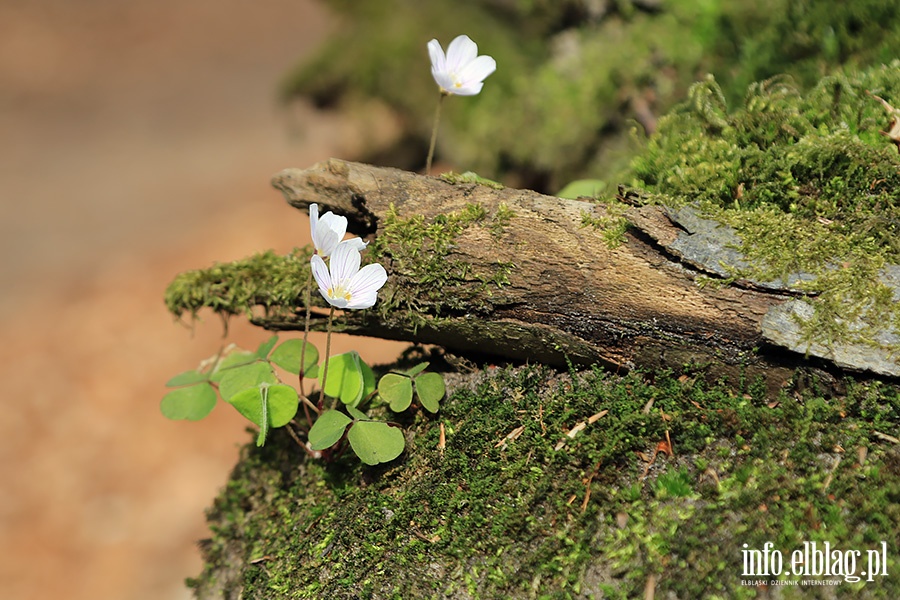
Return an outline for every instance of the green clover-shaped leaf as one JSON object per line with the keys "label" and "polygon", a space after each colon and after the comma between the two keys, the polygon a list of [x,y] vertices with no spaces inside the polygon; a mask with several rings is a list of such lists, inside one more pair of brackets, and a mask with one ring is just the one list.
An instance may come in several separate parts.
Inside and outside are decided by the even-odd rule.
{"label": "green clover-shaped leaf", "polygon": [[248,389],[256,387],[263,383],[275,384],[277,380],[269,363],[258,361],[230,368],[224,373],[219,382],[219,392],[224,400],[230,401],[233,396]]}
{"label": "green clover-shaped leaf", "polygon": [[195,370],[183,372],[173,377],[165,383],[165,387],[179,387],[204,382],[209,380],[209,375]]}
{"label": "green clover-shaped leaf", "polygon": [[410,406],[413,395],[413,389],[412,380],[407,376],[394,373],[386,373],[380,380],[378,386],[378,392],[381,398],[390,405],[391,410],[395,412],[401,412],[405,410]]}
{"label": "green clover-shaped leaf", "polygon": [[437,373],[429,372],[431,373],[423,373],[414,379],[415,390],[420,402],[425,409],[432,413],[438,412],[439,408],[439,402],[445,394],[446,390],[445,383],[442,376]]}
{"label": "green clover-shaped leaf", "polygon": [[303,355],[304,364],[302,369],[305,374],[310,374],[310,369],[318,363],[319,358],[318,351],[315,346],[307,342],[305,343],[306,349],[305,356],[303,352],[304,342],[300,339],[290,339],[279,345],[270,356],[270,361],[287,371],[294,374],[299,374],[301,370],[300,360]]}
{"label": "green clover-shaped leaf", "polygon": [[384,422],[365,420],[361,420],[353,423],[347,435],[351,447],[363,463],[370,465],[374,465],[394,460],[403,452],[405,445],[405,439],[401,430]]}
{"label": "green clover-shaped leaf", "polygon": [[240,366],[256,362],[258,359],[257,354],[241,350],[232,352],[219,361],[210,377],[211,382],[219,382],[228,373],[233,369]]}
{"label": "green clover-shaped leaf", "polygon": [[298,409],[299,401],[297,392],[293,387],[279,384],[273,385],[264,382],[252,388],[245,389],[231,397],[229,401],[241,414],[260,428],[257,445],[263,446],[270,427],[280,427],[286,425],[295,415]]}
{"label": "green clover-shaped leaf", "polygon": [[[357,406],[363,398],[367,396],[375,390],[375,378],[371,368],[363,362],[357,352],[353,351],[329,358],[327,380],[324,386],[324,391],[328,396],[340,398],[343,403],[350,406]],[[324,373],[324,369],[320,369],[319,384],[322,385],[321,377]]]}
{"label": "green clover-shaped leaf", "polygon": [[160,405],[161,412],[169,419],[178,420],[187,420],[196,421],[204,418],[211,412],[216,403],[216,393],[213,387],[207,382],[203,382],[170,391],[163,398]]}
{"label": "green clover-shaped leaf", "polygon": [[257,357],[262,360],[266,360],[268,358],[269,354],[278,341],[278,336],[273,334],[269,339],[262,343],[260,345],[255,353]]}
{"label": "green clover-shaped leaf", "polygon": [[404,373],[409,377],[414,377],[428,367],[430,363],[426,361],[416,365]]}
{"label": "green clover-shaped leaf", "polygon": [[328,410],[318,417],[309,432],[308,437],[310,448],[314,450],[323,450],[332,446],[341,439],[347,426],[353,422],[351,418],[344,414],[336,410]]}

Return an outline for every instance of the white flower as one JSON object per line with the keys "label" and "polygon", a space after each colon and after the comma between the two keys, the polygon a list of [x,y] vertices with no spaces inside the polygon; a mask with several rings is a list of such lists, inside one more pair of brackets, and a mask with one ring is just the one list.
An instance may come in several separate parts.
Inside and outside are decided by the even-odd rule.
{"label": "white flower", "polygon": [[467,96],[476,95],[482,90],[483,80],[496,70],[496,62],[492,57],[485,55],[477,56],[477,46],[467,35],[460,35],[450,43],[446,56],[439,42],[435,38],[428,43],[428,49],[432,66],[432,74],[442,93]]}
{"label": "white flower", "polygon": [[311,260],[312,270],[322,296],[333,306],[340,309],[362,309],[372,307],[377,300],[377,292],[387,281],[387,273],[381,264],[371,264],[360,269],[360,252],[353,240],[348,240],[337,245],[330,259],[330,269],[320,255],[314,255]]}
{"label": "white flower", "polygon": [[[337,215],[330,211],[319,217],[317,204],[313,203],[309,207],[311,236],[315,249],[315,253],[323,258],[329,257],[342,240],[346,232],[348,222],[346,217]],[[360,251],[366,248],[367,243],[356,237],[346,241],[353,244]]]}

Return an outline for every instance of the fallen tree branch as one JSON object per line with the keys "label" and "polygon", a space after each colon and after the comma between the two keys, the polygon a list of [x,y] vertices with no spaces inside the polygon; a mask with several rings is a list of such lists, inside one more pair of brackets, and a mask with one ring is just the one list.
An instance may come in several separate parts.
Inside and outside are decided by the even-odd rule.
{"label": "fallen tree branch", "polygon": [[[791,282],[736,281],[726,285],[698,285],[697,276],[723,276],[721,263],[740,261],[733,231],[702,219],[689,209],[674,211],[658,206],[635,206],[623,215],[631,225],[622,244],[611,249],[602,235],[586,224],[607,217],[602,206],[493,185],[461,182],[332,159],[305,170],[287,169],[272,180],[293,207],[306,210],[311,202],[348,217],[351,231],[370,240],[390,275],[380,309],[344,317],[341,331],[441,345],[458,352],[478,352],[551,364],[600,363],[613,368],[703,368],[713,376],[762,375],[772,387],[784,382],[798,365],[830,366],[891,376],[900,376],[900,365],[887,349],[873,346],[832,348],[811,346],[806,358],[794,319],[774,317],[794,308],[798,294]],[[254,318],[257,324],[273,330],[302,329],[302,318],[282,315]],[[459,225],[449,241],[440,237],[448,232],[439,229],[421,238],[410,237],[410,228],[452,223]],[[409,256],[441,265],[448,271],[424,283],[421,268]]]}

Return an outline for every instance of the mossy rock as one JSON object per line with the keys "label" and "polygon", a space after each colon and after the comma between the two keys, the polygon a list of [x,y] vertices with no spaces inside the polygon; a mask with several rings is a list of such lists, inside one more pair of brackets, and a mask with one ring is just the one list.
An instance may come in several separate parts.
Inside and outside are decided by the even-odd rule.
{"label": "mossy rock", "polygon": [[[207,563],[201,576],[188,582],[200,598],[641,598],[649,587],[664,598],[754,598],[763,592],[743,579],[797,580],[798,586],[770,586],[771,598],[843,597],[892,598],[900,595],[897,565],[900,513],[900,448],[887,432],[900,429],[900,391],[894,386],[848,382],[845,394],[827,397],[810,381],[771,399],[753,382],[707,385],[686,377],[631,375],[622,378],[596,371],[573,375],[536,367],[490,369],[478,375],[449,377],[453,391],[435,418],[420,413],[406,422],[408,451],[390,465],[368,469],[347,455],[328,463],[308,460],[290,437],[277,430],[265,447],[246,446],[229,482],[208,514],[213,537],[202,544]],[[807,542],[845,550],[887,550],[886,575],[856,582],[840,577],[753,577],[744,572],[743,550],[762,549],[767,542],[787,556]],[[837,586],[804,586],[803,579],[841,581]],[[443,425],[446,447],[438,449]]]}
{"label": "mossy rock", "polygon": [[[642,190],[643,201],[678,208],[686,206],[735,234],[731,250],[720,251],[715,271],[719,277],[766,282],[777,281],[815,300],[805,300],[788,320],[797,322],[790,346],[801,352],[814,346],[825,349],[844,344],[889,348],[893,354],[900,349],[900,296],[895,273],[900,263],[900,158],[895,143],[885,135],[893,118],[879,98],[900,102],[900,61],[824,78],[804,94],[790,77],[781,76],[751,85],[742,103],[731,106],[713,77],[692,86],[688,98],[660,121],[659,131],[632,163],[632,185]],[[738,249],[741,260],[727,260]]]}

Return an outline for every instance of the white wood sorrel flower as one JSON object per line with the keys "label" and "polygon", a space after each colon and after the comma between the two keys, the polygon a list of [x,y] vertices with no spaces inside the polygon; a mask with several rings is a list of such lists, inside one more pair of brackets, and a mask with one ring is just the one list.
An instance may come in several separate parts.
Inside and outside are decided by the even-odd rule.
{"label": "white wood sorrel flower", "polygon": [[377,293],[387,280],[386,270],[379,264],[370,264],[360,269],[361,256],[358,245],[351,239],[337,245],[330,259],[330,263],[328,267],[320,255],[314,255],[311,260],[312,271],[321,294],[329,304],[338,309],[364,309],[373,306],[377,300]]}
{"label": "white wood sorrel flower", "polygon": [[443,94],[467,96],[476,95],[482,90],[484,80],[496,70],[496,62],[492,57],[485,55],[477,56],[477,45],[467,35],[460,35],[451,42],[445,55],[439,42],[435,38],[427,44],[430,57],[432,74]]}
{"label": "white wood sorrel flower", "polygon": [[[348,221],[346,217],[337,215],[330,211],[319,217],[318,206],[315,202],[309,206],[311,236],[316,255],[326,258],[330,256],[341,242],[346,233]],[[360,251],[366,248],[367,243],[356,237],[346,241],[353,244]]]}

